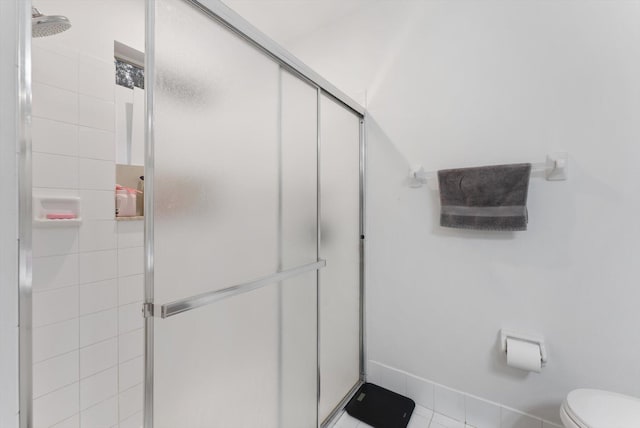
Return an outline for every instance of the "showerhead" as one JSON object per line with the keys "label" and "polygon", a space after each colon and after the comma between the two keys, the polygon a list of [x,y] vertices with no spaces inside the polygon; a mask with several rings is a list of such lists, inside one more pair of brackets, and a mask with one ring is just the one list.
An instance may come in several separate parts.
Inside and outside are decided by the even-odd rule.
{"label": "showerhead", "polygon": [[54,35],[65,31],[71,27],[71,23],[67,17],[63,16],[47,16],[40,13],[34,6],[32,9],[32,37],[44,37]]}

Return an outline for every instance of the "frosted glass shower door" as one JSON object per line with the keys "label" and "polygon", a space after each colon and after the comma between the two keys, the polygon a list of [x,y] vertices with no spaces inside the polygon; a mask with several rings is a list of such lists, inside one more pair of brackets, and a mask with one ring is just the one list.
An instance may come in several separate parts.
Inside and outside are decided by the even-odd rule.
{"label": "frosted glass shower door", "polygon": [[153,364],[146,369],[154,384],[147,391],[154,409],[146,417],[146,428],[312,428],[317,424],[317,271],[322,265],[317,253],[317,90],[281,68],[276,61],[187,0],[156,0],[152,58],[155,75],[150,79],[153,101],[153,230],[147,274],[153,281],[153,294],[147,289],[147,301],[153,300],[154,315],[152,327],[146,326],[153,339]]}
{"label": "frosted glass shower door", "polygon": [[361,379],[361,324],[361,298],[360,245],[361,241],[360,186],[360,117],[327,96],[322,96],[320,110],[321,164],[321,226],[320,257],[327,260],[327,267],[319,273],[320,303],[320,366],[321,386],[319,408],[319,421],[324,421]]}

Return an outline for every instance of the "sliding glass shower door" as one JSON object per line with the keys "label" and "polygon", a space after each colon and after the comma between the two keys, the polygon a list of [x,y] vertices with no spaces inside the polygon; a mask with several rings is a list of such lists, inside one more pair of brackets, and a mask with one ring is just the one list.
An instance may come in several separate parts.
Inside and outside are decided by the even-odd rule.
{"label": "sliding glass shower door", "polygon": [[361,242],[360,141],[361,117],[332,98],[312,82],[214,16],[202,3],[220,4],[216,1],[148,0],[147,101],[148,134],[146,184],[146,357],[145,428],[314,428],[321,423],[363,378],[361,355]]}
{"label": "sliding glass shower door", "polygon": [[158,428],[192,427],[300,428],[316,426],[317,378],[317,270],[320,266],[317,250],[317,89],[281,69],[278,63],[191,4],[180,0],[159,0],[155,2],[155,74],[153,83],[154,129],[153,230],[153,296],[156,319],[153,328],[153,427]]}

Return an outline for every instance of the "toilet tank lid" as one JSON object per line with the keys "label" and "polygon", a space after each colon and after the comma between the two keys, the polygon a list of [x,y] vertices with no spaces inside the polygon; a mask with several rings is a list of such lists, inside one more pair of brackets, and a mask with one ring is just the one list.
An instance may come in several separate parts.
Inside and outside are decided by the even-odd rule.
{"label": "toilet tank lid", "polygon": [[640,399],[625,395],[606,391],[591,389],[577,389],[569,393],[566,400],[566,404],[573,416],[587,428],[623,428],[636,426],[640,426]]}

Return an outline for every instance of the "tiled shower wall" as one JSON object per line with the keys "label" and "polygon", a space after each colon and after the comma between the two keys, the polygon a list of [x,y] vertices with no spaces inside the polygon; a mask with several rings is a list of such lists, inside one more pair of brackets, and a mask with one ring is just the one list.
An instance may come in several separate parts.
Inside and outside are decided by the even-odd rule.
{"label": "tiled shower wall", "polygon": [[79,227],[65,226],[33,228],[33,295],[34,427],[43,427],[139,427],[142,421],[143,339],[141,304],[143,297],[143,221],[116,221],[114,215],[115,162],[114,117],[114,58],[95,58],[63,48],[41,47],[36,39],[33,50],[33,195],[71,195],[80,197],[83,222]]}

